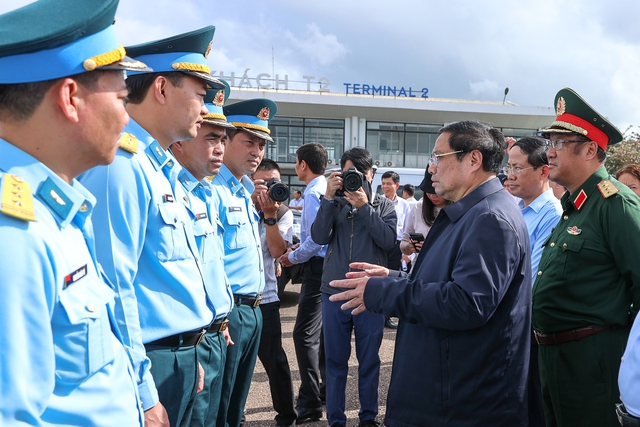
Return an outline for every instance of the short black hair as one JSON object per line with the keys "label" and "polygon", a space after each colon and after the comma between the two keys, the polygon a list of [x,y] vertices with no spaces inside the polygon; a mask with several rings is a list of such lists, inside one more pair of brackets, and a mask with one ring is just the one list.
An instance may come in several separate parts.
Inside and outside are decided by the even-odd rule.
{"label": "short black hair", "polygon": [[[33,114],[44,98],[46,92],[62,78],[36,82],[16,84],[0,84],[0,120],[13,119],[19,121],[23,121],[29,119]],[[106,72],[122,72],[113,70],[96,70],[73,75],[67,77],[74,80],[78,83],[89,89],[94,89],[101,75]]]}
{"label": "short black hair", "polygon": [[462,152],[455,154],[459,161],[468,153],[477,149],[482,154],[483,170],[487,172],[493,172],[497,174],[499,172],[507,144],[504,136],[501,131],[486,124],[475,121],[458,121],[445,126],[439,130],[439,134],[445,133],[450,133],[449,144],[452,150]]}
{"label": "short black hair", "polygon": [[313,142],[315,143],[310,143],[300,146],[296,152],[298,162],[303,162],[304,160],[314,175],[321,175],[325,173],[326,168],[328,161],[328,156],[326,148],[321,144]]}
{"label": "short black hair", "polygon": [[407,193],[410,197],[413,197],[415,193],[415,186],[412,184],[405,184],[403,187],[403,191]]}
{"label": "short black hair", "polygon": [[400,181],[400,177],[396,172],[392,171],[386,171],[388,172],[384,172],[381,178],[382,179],[384,179],[391,178],[395,184],[398,184]]}
{"label": "short black hair", "polygon": [[158,73],[142,73],[128,76],[126,80],[127,88],[129,92],[128,97],[128,103],[135,104],[141,104],[146,96],[151,86],[158,76],[164,76],[174,87],[181,87],[183,81],[187,75],[180,72],[160,72]]}
{"label": "short black hair", "polygon": [[371,153],[366,149],[362,147],[353,147],[343,153],[340,161],[341,169],[343,169],[347,161],[351,161],[358,171],[364,174],[373,168],[373,161]]}
{"label": "short black hair", "polygon": [[515,147],[519,147],[528,157],[528,163],[536,169],[541,166],[548,165],[548,160],[546,152],[547,147],[545,140],[537,137],[526,137],[520,139],[513,144],[512,149]]}
{"label": "short black hair", "polygon": [[277,170],[279,174],[281,172],[278,163],[271,159],[265,158],[263,158],[261,162],[258,166],[256,170],[256,171],[263,170]]}

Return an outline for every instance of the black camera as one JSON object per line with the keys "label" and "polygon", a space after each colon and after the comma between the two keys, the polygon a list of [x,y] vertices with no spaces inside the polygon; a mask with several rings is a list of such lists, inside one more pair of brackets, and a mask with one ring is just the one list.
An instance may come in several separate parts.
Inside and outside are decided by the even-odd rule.
{"label": "black camera", "polygon": [[341,176],[343,183],[343,189],[336,190],[336,196],[340,196],[342,197],[346,194],[343,192],[348,191],[353,192],[358,190],[363,186],[364,175],[353,166],[349,166],[346,170],[342,172]]}
{"label": "black camera", "polygon": [[284,202],[290,197],[290,193],[289,189],[279,178],[273,178],[264,184],[268,189],[270,198],[276,202]]}

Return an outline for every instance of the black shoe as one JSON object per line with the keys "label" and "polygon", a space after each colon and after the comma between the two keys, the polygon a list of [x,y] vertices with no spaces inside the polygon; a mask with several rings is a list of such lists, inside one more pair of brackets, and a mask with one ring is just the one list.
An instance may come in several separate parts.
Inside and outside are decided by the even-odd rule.
{"label": "black shoe", "polygon": [[372,419],[373,420],[360,421],[358,425],[358,427],[379,427],[380,425],[379,423]]}
{"label": "black shoe", "polygon": [[296,420],[297,424],[301,424],[307,422],[313,421],[317,421],[322,418],[323,415],[322,408],[314,408],[298,407],[297,410],[298,415]]}
{"label": "black shoe", "polygon": [[390,318],[387,318],[385,322],[385,326],[388,328],[393,329],[397,329],[399,325]]}

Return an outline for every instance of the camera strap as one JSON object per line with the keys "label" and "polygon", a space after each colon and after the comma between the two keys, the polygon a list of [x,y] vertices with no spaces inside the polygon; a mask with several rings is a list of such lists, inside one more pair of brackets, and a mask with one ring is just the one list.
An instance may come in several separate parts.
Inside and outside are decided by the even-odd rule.
{"label": "camera strap", "polygon": [[346,218],[350,211],[351,211],[352,207],[350,204],[345,204],[338,216],[335,223],[334,228],[334,229]]}

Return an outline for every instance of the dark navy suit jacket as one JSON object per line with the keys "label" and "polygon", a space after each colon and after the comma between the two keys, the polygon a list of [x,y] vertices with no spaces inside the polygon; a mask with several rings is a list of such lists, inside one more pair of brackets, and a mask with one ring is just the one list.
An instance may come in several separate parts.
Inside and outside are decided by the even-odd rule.
{"label": "dark navy suit jacket", "polygon": [[519,208],[497,179],[492,179],[479,186],[460,200],[442,209],[427,236],[410,278],[370,278],[365,291],[365,304],[369,310],[400,318],[385,422],[388,427],[405,426],[514,427],[527,425],[527,378],[530,339],[531,273],[528,234],[524,220]]}

